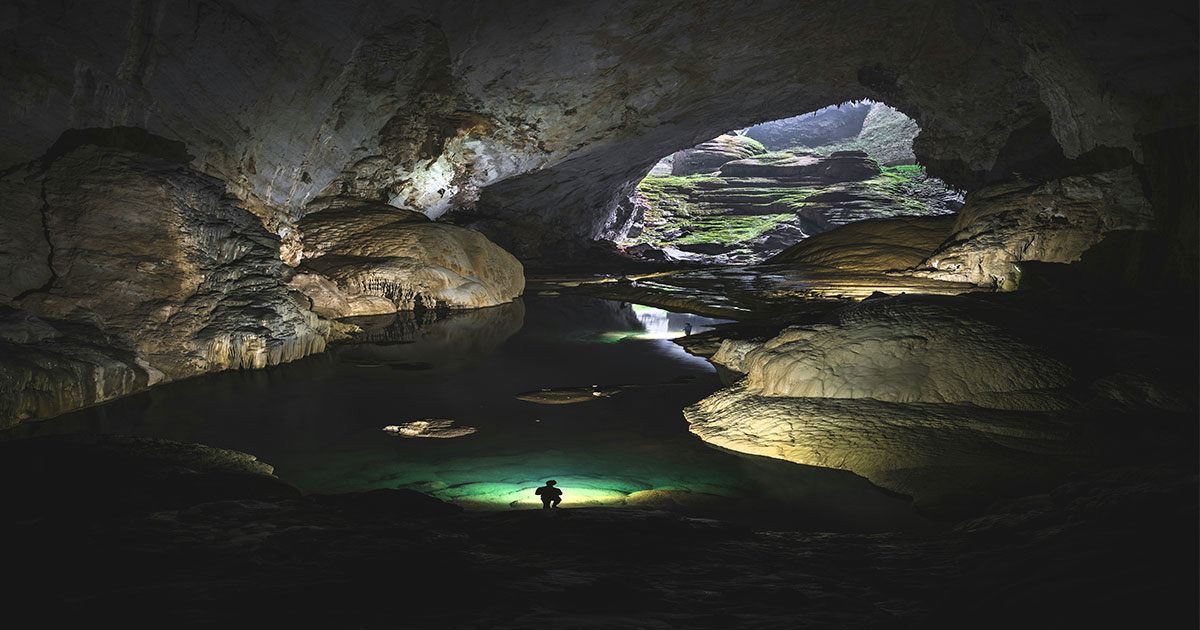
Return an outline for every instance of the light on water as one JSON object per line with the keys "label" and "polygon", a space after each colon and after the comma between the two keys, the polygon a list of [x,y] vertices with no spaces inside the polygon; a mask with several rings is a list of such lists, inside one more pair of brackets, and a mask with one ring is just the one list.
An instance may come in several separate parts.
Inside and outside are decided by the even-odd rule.
{"label": "light on water", "polygon": [[[371,330],[356,342],[333,347],[330,353],[265,370],[221,373],[179,382],[52,420],[17,427],[25,435],[77,432],[134,434],[194,442],[251,453],[273,466],[279,478],[308,492],[347,492],[389,488],[411,489],[472,509],[541,509],[534,489],[555,478],[563,494],[562,507],[623,506],[690,510],[695,513],[740,516],[748,514],[829,529],[886,529],[924,527],[903,499],[884,493],[852,474],[718,451],[689,433],[681,410],[722,387],[710,363],[686,353],[668,338],[704,331],[719,320],[597,299],[563,295],[456,314],[418,327],[407,321]],[[519,393],[565,391],[553,405],[537,396],[518,398]]]}

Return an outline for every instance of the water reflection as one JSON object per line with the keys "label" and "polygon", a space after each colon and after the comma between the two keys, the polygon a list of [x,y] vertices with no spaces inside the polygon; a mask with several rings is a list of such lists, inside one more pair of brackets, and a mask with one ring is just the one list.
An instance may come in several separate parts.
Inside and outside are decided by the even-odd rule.
{"label": "water reflection", "polygon": [[[20,426],[9,437],[51,433],[106,432],[161,437],[250,452],[274,466],[279,477],[308,491],[344,491],[405,487],[470,507],[494,509],[541,507],[532,491],[547,479],[557,479],[564,493],[563,506],[624,505],[678,509],[694,513],[829,530],[913,529],[927,526],[901,501],[849,473],[733,454],[713,449],[688,432],[681,410],[722,386],[710,364],[687,353],[670,341],[643,333],[676,333],[688,322],[698,331],[714,321],[591,298],[563,296],[456,315],[430,322],[405,319],[376,325],[363,340],[338,347],[328,354],[261,371],[223,373],[189,380],[48,421]],[[557,387],[587,387],[597,384],[630,384],[617,395],[578,405],[542,405],[516,399],[518,393]],[[381,429],[431,419],[445,419],[477,431],[449,439],[402,439]]]}
{"label": "water reflection", "polygon": [[384,368],[445,373],[462,370],[481,362],[495,352],[498,346],[522,328],[526,309],[522,300],[494,307],[455,312],[440,317],[432,311],[425,311],[420,314],[400,313],[383,320],[376,318],[353,318],[345,321],[361,326],[364,332],[346,343],[335,347],[333,351],[340,361],[366,368]]}

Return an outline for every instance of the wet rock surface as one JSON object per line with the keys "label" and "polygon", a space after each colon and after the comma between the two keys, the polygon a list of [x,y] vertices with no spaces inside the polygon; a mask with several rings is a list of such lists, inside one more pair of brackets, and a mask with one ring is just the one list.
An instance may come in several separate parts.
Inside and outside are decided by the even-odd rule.
{"label": "wet rock surface", "polygon": [[849,271],[872,272],[884,272],[910,269],[925,261],[949,236],[957,219],[952,214],[929,217],[903,217],[864,220],[848,224],[809,238],[790,247],[768,260],[767,264],[813,265]]}
{"label": "wet rock surface", "polygon": [[478,429],[467,426],[454,426],[455,421],[443,419],[426,419],[385,426],[382,431],[406,438],[433,438],[446,439],[462,437],[475,433]]}

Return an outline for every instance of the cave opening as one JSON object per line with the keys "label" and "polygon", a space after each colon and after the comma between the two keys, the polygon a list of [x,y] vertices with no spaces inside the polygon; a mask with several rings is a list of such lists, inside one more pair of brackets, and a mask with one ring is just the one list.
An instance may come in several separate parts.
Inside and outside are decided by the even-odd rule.
{"label": "cave opening", "polygon": [[884,103],[864,100],[831,105],[808,113],[734,130],[661,158],[639,183],[632,197],[634,214],[613,238],[623,253],[645,260],[742,265],[764,262],[805,238],[855,221],[903,216],[934,216],[952,214],[962,207],[964,193],[925,173],[911,147],[920,129],[916,121]]}

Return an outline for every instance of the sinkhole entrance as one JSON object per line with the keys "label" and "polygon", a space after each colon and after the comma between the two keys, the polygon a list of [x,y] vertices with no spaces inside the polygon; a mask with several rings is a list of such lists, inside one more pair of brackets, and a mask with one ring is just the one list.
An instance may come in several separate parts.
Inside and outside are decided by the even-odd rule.
{"label": "sinkhole entrance", "polygon": [[735,130],[661,159],[637,187],[635,218],[619,245],[628,254],[642,259],[694,261],[715,264],[750,264],[762,262],[804,239],[854,221],[901,216],[952,214],[962,206],[963,193],[930,176],[916,161],[911,146],[920,129],[915,121],[883,103],[863,100],[833,105],[810,113]]}

